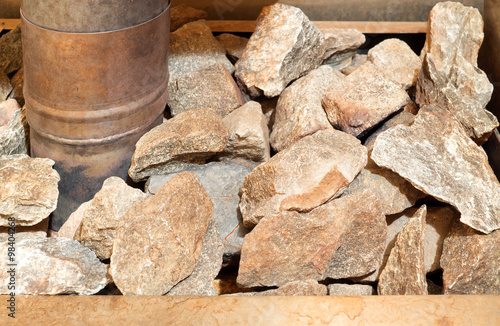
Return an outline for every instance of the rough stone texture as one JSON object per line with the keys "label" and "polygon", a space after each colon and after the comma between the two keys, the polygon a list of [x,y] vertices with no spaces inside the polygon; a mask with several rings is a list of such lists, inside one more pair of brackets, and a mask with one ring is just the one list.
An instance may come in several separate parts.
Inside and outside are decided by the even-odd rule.
{"label": "rough stone texture", "polygon": [[259,103],[251,101],[237,109],[224,118],[223,121],[230,133],[229,141],[224,152],[233,157],[242,157],[257,162],[264,162],[270,160],[269,128],[268,128],[266,118]]}
{"label": "rough stone texture", "polygon": [[226,50],[227,55],[232,62],[237,62],[242,56],[248,42],[248,38],[238,36],[228,33],[224,33],[217,36],[216,38]]}
{"label": "rough stone texture", "polygon": [[335,84],[328,90],[326,95],[323,100],[323,104],[329,120],[333,126],[350,134],[356,136],[361,137],[373,127],[393,113],[403,108],[410,100],[408,94],[396,84],[386,78],[384,72],[368,61],[352,73],[344,78],[342,82]]}
{"label": "rough stone texture", "polygon": [[10,82],[10,80],[8,76],[4,73],[1,70],[0,72],[0,101],[3,101],[7,99],[13,88]]}
{"label": "rough stone texture", "polygon": [[31,158],[26,155],[14,155],[0,157],[0,193],[0,226],[8,226],[8,217],[14,217],[16,221],[16,226],[29,226],[37,224],[50,215],[56,208],[59,193],[58,188],[58,182],[60,178],[57,172],[52,168],[54,161],[43,158]]}
{"label": "rough stone texture", "polygon": [[416,85],[417,77],[422,65],[422,63],[420,59],[404,41],[397,39],[386,39],[368,51],[367,61],[369,61],[382,70],[387,78],[397,84],[402,88],[406,90]]}
{"label": "rough stone texture", "polygon": [[53,234],[53,236],[58,237],[63,237],[71,239],[74,239],[79,236],[82,223],[83,219],[86,214],[87,209],[91,206],[91,201],[85,202],[79,206],[77,210],[73,212],[59,230],[58,232]]}
{"label": "rough stone texture", "polygon": [[245,182],[240,191],[241,200],[239,206],[245,226],[250,228],[257,224],[262,217],[284,210],[309,211],[334,197],[339,196],[367,163],[366,148],[360,144],[359,140],[345,133],[338,131],[324,131],[324,130],[303,138],[287,149],[275,155],[267,162],[258,166],[245,178]]}
{"label": "rough stone texture", "polygon": [[385,267],[381,273],[378,285],[378,294],[383,295],[427,295],[427,289],[426,274],[424,260],[424,246],[426,210],[426,206],[424,204],[408,222],[403,229],[398,235],[394,248],[392,249]]}
{"label": "rough stone texture", "polygon": [[10,81],[11,84],[13,88],[8,98],[11,99],[15,99],[19,104],[22,108],[25,104],[25,101],[23,92],[24,78],[24,67],[23,67],[15,73],[15,74]]}
{"label": "rough stone texture", "polygon": [[391,169],[409,181],[418,189],[440,200],[456,207],[461,213],[460,221],[480,231],[488,233],[500,227],[500,184],[490,167],[485,152],[470,139],[460,125],[448,111],[438,106],[428,106],[421,108],[412,125],[408,126],[399,125],[384,132],[377,137],[371,157],[378,165]]}
{"label": "rough stone texture", "polygon": [[203,10],[199,10],[188,6],[183,4],[178,6],[171,8],[170,21],[170,32],[174,32],[181,27],[188,23],[203,19],[208,19],[208,14]]}
{"label": "rough stone texture", "polygon": [[289,282],[308,279],[321,280],[327,278],[343,278],[356,275],[364,275],[379,267],[382,259],[386,237],[386,227],[385,217],[381,211],[380,204],[374,195],[368,191],[352,196],[333,200],[307,213],[287,211],[265,217],[244,239],[237,281],[241,285],[248,287],[265,286],[280,286]]}
{"label": "rough stone texture", "polygon": [[232,74],[234,71],[234,67],[226,57],[225,50],[220,43],[216,40],[207,24],[205,20],[199,20],[187,24],[170,34],[169,53],[169,83],[173,82],[183,75],[202,69],[204,69],[216,64],[222,64]]}
{"label": "rough stone texture", "polygon": [[[107,270],[106,265],[100,262],[92,251],[82,246],[76,241],[65,238],[38,238],[34,239],[26,239],[15,243],[16,278],[15,291],[17,295],[43,295],[72,294],[91,295],[96,293],[105,287]],[[13,291],[7,289],[9,275],[6,271],[10,270],[8,259],[0,259],[0,269],[5,272],[0,274],[0,294],[7,294]],[[8,243],[0,243],[0,252],[3,257],[7,257]]]}
{"label": "rough stone texture", "polygon": [[135,181],[141,181],[152,175],[181,171],[195,164],[202,164],[213,155],[223,151],[229,139],[229,131],[220,118],[213,109],[192,109],[182,112],[173,118],[154,128],[143,136],[137,143],[129,172],[130,177]]}
{"label": "rough stone texture", "polygon": [[444,2],[436,5],[432,10],[429,17],[427,38],[423,51],[424,59],[422,69],[418,78],[416,101],[420,106],[437,103],[447,108],[462,124],[470,137],[480,144],[486,141],[498,124],[497,118],[484,108],[491,98],[493,87],[485,73],[477,67],[478,52],[484,38],[482,17],[478,10],[471,7],[466,7],[456,2]]}
{"label": "rough stone texture", "polygon": [[[16,101],[11,99],[0,103],[0,157],[4,155],[24,154],[28,155],[28,148],[27,135],[29,135],[29,127],[25,119],[24,110],[20,109]],[[8,116],[12,115],[5,125],[1,126],[6,116],[1,114],[3,110],[10,111],[7,115]]]}
{"label": "rough stone texture", "polygon": [[207,68],[192,72],[184,75],[169,84],[168,91],[168,103],[171,115],[174,116],[186,110],[198,108],[211,108],[215,110],[220,117],[224,117],[237,108],[245,103],[243,96],[231,75],[224,66],[220,64],[216,64]]}
{"label": "rough stone texture", "polygon": [[217,223],[213,219],[209,225],[206,233],[201,251],[200,257],[191,275],[173,287],[168,293],[168,295],[206,296],[216,296],[217,293],[214,287],[214,281],[220,270],[222,265],[224,249],[224,245],[222,240],[219,235]]}
{"label": "rough stone texture", "polygon": [[173,177],[159,189],[155,195],[136,204],[123,215],[118,226],[111,258],[110,272],[116,285],[124,295],[162,295],[168,292],[172,287],[192,273],[199,259],[203,242],[213,211],[213,204],[195,175],[191,173],[182,173]]}
{"label": "rough stone texture", "polygon": [[355,71],[358,68],[367,61],[367,55],[365,54],[355,54],[352,58],[350,65],[342,69],[341,71],[344,75],[348,75]]}
{"label": "rough stone texture", "polygon": [[301,78],[285,89],[281,95],[276,108],[276,114],[271,137],[271,146],[278,152],[290,146],[297,141],[305,136],[313,134],[320,130],[334,130],[331,125],[322,106],[321,101],[330,86],[341,81],[343,75],[330,66],[324,65],[312,71],[307,75]]}
{"label": "rough stone texture", "polygon": [[[18,241],[29,238],[47,238],[48,234],[49,219],[45,219],[41,222],[32,226],[16,226],[15,233],[15,237],[16,241]],[[0,242],[6,241],[9,236],[9,227],[0,227]],[[12,229],[10,229],[10,230],[12,234]]]}
{"label": "rough stone texture", "polygon": [[21,25],[18,25],[17,27],[4,35],[0,39],[0,71],[2,71],[6,74],[10,74],[18,70],[22,67],[23,63],[22,54],[22,46]]}
{"label": "rough stone texture", "polygon": [[6,101],[1,101],[0,104],[0,134],[4,132],[8,127],[7,126],[14,116],[16,112],[16,111],[20,110],[20,106],[18,105],[17,101],[13,100],[8,100]]}
{"label": "rough stone texture", "polygon": [[480,295],[493,294],[500,295],[500,251],[497,249],[500,242],[500,231],[495,231],[488,235],[484,235],[459,222],[455,222],[450,232],[444,241],[443,252],[441,260],[441,265],[443,269],[443,278],[445,294],[471,294]]}
{"label": "rough stone texture", "polygon": [[[47,231],[20,232],[16,227],[16,232],[14,238],[16,242],[16,243],[23,240],[30,239],[34,239],[47,238]],[[13,239],[11,238],[13,237],[9,236],[8,231],[1,230],[0,233],[0,243],[9,241],[9,238]]]}
{"label": "rough stone texture", "polygon": [[369,285],[355,284],[349,285],[351,284],[329,284],[328,287],[328,294],[331,296],[367,296],[373,294],[373,287]]}
{"label": "rough stone texture", "polygon": [[103,260],[110,258],[114,239],[116,234],[116,229],[122,216],[136,203],[148,197],[147,195],[138,189],[135,189],[127,185],[121,178],[115,177],[110,177],[104,181],[102,188],[95,195],[93,199],[89,201],[84,211],[82,221],[80,227],[80,231],[76,233],[74,239],[79,241],[81,244],[95,252],[98,257]]}
{"label": "rough stone texture", "polygon": [[[214,205],[214,209],[213,218],[217,223],[219,233],[224,242],[224,254],[229,255],[237,255],[240,254],[243,237],[250,231],[242,225],[241,217],[238,213],[238,207],[239,199],[238,192],[243,183],[246,176],[250,173],[252,169],[242,165],[230,162],[226,163],[213,162],[188,171],[196,174]],[[168,174],[166,175],[153,175],[148,181],[146,185],[146,193],[155,194],[174,174]]]}
{"label": "rough stone texture", "polygon": [[271,6],[264,7],[256,22],[256,28],[250,39],[242,56],[236,64],[236,71],[235,75],[238,79],[248,90],[251,95],[255,97],[263,94],[268,97],[278,96],[290,82],[304,75],[321,64],[325,50],[323,35],[298,7],[278,3]]}
{"label": "rough stone texture", "polygon": [[391,128],[400,124],[409,125],[414,121],[415,115],[407,111],[402,111],[394,116],[394,117],[388,120],[379,127],[365,140],[364,144],[367,148],[369,153],[373,150],[373,146],[377,137],[383,132]]}
{"label": "rough stone texture", "polygon": [[303,281],[296,281],[288,283],[276,289],[259,292],[247,292],[231,294],[231,295],[244,296],[326,296],[328,292],[327,286],[320,284],[315,280],[307,280]]}
{"label": "rough stone texture", "polygon": [[262,97],[258,99],[258,102],[262,105],[262,110],[266,118],[269,130],[271,132],[273,128],[275,121],[276,110],[277,104],[279,97],[270,98]]}
{"label": "rough stone texture", "polygon": [[324,37],[326,51],[324,57],[324,63],[335,66],[339,70],[348,66],[351,62],[352,58],[355,54],[357,49],[366,41],[364,34],[355,29],[349,29],[331,28],[329,29],[322,30]]}

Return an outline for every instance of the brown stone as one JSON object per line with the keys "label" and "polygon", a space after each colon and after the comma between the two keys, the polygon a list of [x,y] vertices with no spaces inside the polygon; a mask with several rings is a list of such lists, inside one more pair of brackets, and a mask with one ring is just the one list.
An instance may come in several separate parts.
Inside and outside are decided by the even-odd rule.
{"label": "brown stone", "polygon": [[62,226],[57,233],[53,233],[50,237],[63,237],[71,239],[74,239],[79,236],[82,222],[87,210],[91,206],[90,200],[89,202],[85,202],[78,207],[76,211],[73,212]]}
{"label": "brown stone", "polygon": [[37,224],[49,216],[50,213],[56,209],[57,201],[59,193],[57,184],[60,178],[57,172],[53,169],[54,161],[43,158],[31,158],[26,155],[13,155],[0,157],[0,194],[0,226],[8,226],[8,218],[13,217],[17,226],[29,226]]}
{"label": "brown stone", "polygon": [[341,81],[343,75],[330,66],[324,65],[310,72],[310,73],[296,81],[290,86],[285,89],[281,95],[276,108],[275,119],[271,136],[271,146],[278,152],[290,146],[303,137],[313,134],[320,130],[334,130],[331,125],[322,106],[321,101],[330,86]]}
{"label": "brown stone", "polygon": [[420,59],[408,45],[408,44],[401,40],[397,39],[387,39],[376,45],[376,46],[369,50],[367,60],[369,61],[382,70],[387,78],[397,84],[402,88],[406,90],[416,85],[417,77],[422,65],[422,63]]}
{"label": "brown stone", "polygon": [[8,75],[20,69],[23,65],[22,50],[22,46],[21,25],[18,25],[17,27],[4,35],[0,39],[0,71],[1,71]]}
{"label": "brown stone", "polygon": [[355,54],[352,58],[350,65],[342,69],[341,71],[344,75],[348,75],[355,71],[358,68],[367,61],[367,55],[365,54]]}
{"label": "brown stone", "polygon": [[257,20],[255,31],[252,35],[242,56],[236,64],[236,70],[235,75],[238,79],[248,90],[251,95],[255,97],[263,94],[268,97],[278,96],[290,82],[304,75],[321,64],[325,51],[323,35],[298,7],[278,3],[271,6],[264,7]]}
{"label": "brown stone", "polygon": [[323,104],[329,120],[333,126],[354,136],[361,137],[372,128],[390,115],[402,109],[410,100],[409,95],[396,84],[386,78],[384,72],[368,61],[352,73],[344,78],[340,83],[335,84],[328,90],[326,95],[323,100]]}
{"label": "brown stone", "polygon": [[425,229],[426,207],[424,204],[408,222],[398,236],[394,247],[391,251],[387,264],[381,273],[378,285],[378,294],[383,295],[427,295],[427,289],[426,274],[424,260],[424,245]]}
{"label": "brown stone", "polygon": [[264,162],[269,160],[270,156],[269,131],[267,124],[266,118],[259,103],[251,101],[237,109],[225,117],[223,121],[230,133],[229,141],[224,153],[233,157],[240,157],[257,162]]}
{"label": "brown stone", "polygon": [[348,66],[351,62],[352,58],[355,54],[357,49],[366,41],[364,34],[355,29],[330,28],[322,30],[323,35],[324,35],[326,51],[324,57],[324,64],[333,65],[336,69],[340,70]]}
{"label": "brown stone", "polygon": [[196,21],[202,19],[208,19],[208,14],[203,10],[199,10],[184,4],[182,4],[171,8],[170,21],[170,32],[174,32],[181,27],[188,23]]}
{"label": "brown stone", "polygon": [[213,109],[192,109],[182,112],[173,118],[154,128],[143,136],[137,143],[129,172],[130,177],[135,181],[144,180],[151,175],[181,171],[195,164],[202,164],[213,155],[223,151],[229,139],[229,131],[220,118]]}
{"label": "brown stone", "polygon": [[10,82],[10,80],[9,78],[4,72],[0,71],[0,102],[1,102],[7,99],[13,88]]}
{"label": "brown stone", "polygon": [[224,33],[217,36],[216,38],[226,50],[227,55],[232,62],[237,62],[242,56],[248,42],[247,38],[228,33]]}
{"label": "brown stone", "polygon": [[168,103],[171,115],[174,116],[186,110],[198,108],[211,108],[215,110],[219,116],[223,118],[231,112],[245,103],[243,96],[231,75],[224,66],[220,64],[216,64],[207,68],[185,74],[169,84],[168,91]]}
{"label": "brown stone", "polygon": [[444,2],[436,5],[430,12],[427,37],[423,52],[424,59],[422,69],[418,78],[416,101],[421,106],[437,103],[448,109],[464,127],[470,137],[480,144],[487,140],[493,130],[499,125],[496,117],[485,108],[491,97],[493,90],[493,86],[484,72],[477,67],[478,52],[484,38],[482,17],[478,10],[471,7],[466,7],[457,2]]}
{"label": "brown stone", "polygon": [[174,32],[170,34],[169,53],[168,64],[169,62],[169,83],[176,81],[180,76],[202,69],[204,69],[216,64],[222,64],[232,74],[234,71],[234,67],[226,57],[225,50],[219,42],[215,38],[205,20],[199,20],[194,22],[188,23]]}
{"label": "brown stone", "polygon": [[81,244],[95,252],[98,257],[102,260],[109,259],[111,255],[113,243],[116,233],[116,229],[123,214],[136,203],[148,197],[148,196],[141,191],[128,186],[121,178],[115,177],[110,177],[104,181],[102,188],[95,194],[94,198],[87,203],[79,230],[75,235],[74,239],[80,242]]}
{"label": "brown stone", "polygon": [[364,275],[378,268],[382,260],[386,234],[385,216],[381,212],[379,203],[374,195],[367,191],[360,194],[333,200],[307,213],[284,211],[277,214],[267,216],[244,238],[237,282],[246,287],[269,286],[279,286],[294,281],[311,279],[316,280],[339,276],[343,278],[355,275]]}
{"label": "brown stone", "polygon": [[328,287],[328,294],[331,296],[367,296],[373,294],[373,288],[371,285],[353,284],[329,284]]}
{"label": "brown stone", "polygon": [[113,246],[113,250],[111,258],[110,272],[116,285],[124,295],[162,295],[168,292],[172,287],[192,273],[199,259],[203,242],[213,211],[213,205],[195,174],[185,172],[173,177],[159,189],[155,195],[136,204],[124,214],[120,220]]}
{"label": "brown stone", "polygon": [[409,181],[418,189],[444,202],[451,204],[461,212],[460,221],[480,231],[488,233],[500,227],[500,184],[490,167],[485,152],[468,137],[464,130],[448,111],[438,106],[428,106],[421,108],[413,123],[409,126],[401,125],[396,126],[384,132],[377,137],[371,157],[377,164],[390,169]]}
{"label": "brown stone", "polygon": [[[76,241],[65,238],[35,238],[18,241],[15,245],[15,252],[16,274],[15,291],[16,295],[42,295],[73,294],[90,295],[98,292],[105,287],[107,270],[106,265],[100,262],[92,251],[82,246]],[[8,272],[0,273],[0,294],[9,294],[13,290],[7,288],[10,276]],[[0,246],[0,252],[3,257],[8,257],[7,252],[9,246],[8,242],[2,242]],[[4,271],[9,271],[9,259],[0,259],[0,268]]]}
{"label": "brown stone", "polygon": [[450,232],[444,241],[443,252],[441,260],[441,265],[443,269],[443,281],[445,290],[445,294],[464,294],[485,295],[489,294],[500,295],[500,251],[497,249],[500,242],[500,230],[487,235],[482,234],[459,222],[455,222]]}
{"label": "brown stone", "polygon": [[[14,238],[15,238],[15,241],[20,241],[24,239],[33,238],[47,238],[48,234],[49,219],[45,219],[41,222],[32,226],[16,226]],[[0,242],[7,241],[10,236],[11,238],[12,232],[12,228],[6,227],[0,227]],[[8,234],[11,233],[11,235]]]}
{"label": "brown stone", "polygon": [[288,283],[276,289],[259,292],[250,292],[236,293],[231,295],[246,296],[326,296],[328,292],[326,285],[320,284],[315,280],[307,280],[303,281],[296,281]]}
{"label": "brown stone", "polygon": [[309,211],[334,197],[339,196],[366,164],[367,160],[366,150],[357,139],[345,133],[338,131],[328,131],[324,130],[303,138],[287,149],[274,156],[267,162],[258,166],[246,177],[245,182],[240,191],[241,200],[239,206],[243,218],[243,222],[246,227],[253,227],[265,216],[284,210]]}
{"label": "brown stone", "polygon": [[10,81],[10,85],[11,84],[13,88],[8,98],[11,99],[15,99],[19,104],[22,108],[25,104],[25,101],[23,92],[24,80],[24,67],[23,67],[15,73],[15,74]]}

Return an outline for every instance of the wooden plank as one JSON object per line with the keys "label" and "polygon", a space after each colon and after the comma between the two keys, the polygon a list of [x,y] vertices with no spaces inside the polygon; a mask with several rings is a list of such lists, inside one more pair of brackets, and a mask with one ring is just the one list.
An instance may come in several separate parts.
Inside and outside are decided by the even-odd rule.
{"label": "wooden plank", "polygon": [[7,296],[0,296],[0,301],[5,306],[0,315],[0,325],[34,325],[99,325],[281,325],[435,325],[500,325],[500,296],[378,296],[356,297],[229,297],[186,297],[164,296],[151,297],[137,296],[15,296],[16,311],[15,320],[8,317]]}
{"label": "wooden plank", "polygon": [[16,26],[20,24],[20,19],[0,19],[0,28],[2,28],[6,30],[11,30],[15,28]]}

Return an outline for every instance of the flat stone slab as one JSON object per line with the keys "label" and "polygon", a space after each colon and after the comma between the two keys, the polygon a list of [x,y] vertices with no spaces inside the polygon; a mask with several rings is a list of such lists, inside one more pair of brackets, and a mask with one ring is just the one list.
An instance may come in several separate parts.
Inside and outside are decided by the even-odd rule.
{"label": "flat stone slab", "polygon": [[331,296],[365,296],[372,295],[374,291],[373,287],[371,285],[353,284],[329,284],[328,287],[328,294]]}

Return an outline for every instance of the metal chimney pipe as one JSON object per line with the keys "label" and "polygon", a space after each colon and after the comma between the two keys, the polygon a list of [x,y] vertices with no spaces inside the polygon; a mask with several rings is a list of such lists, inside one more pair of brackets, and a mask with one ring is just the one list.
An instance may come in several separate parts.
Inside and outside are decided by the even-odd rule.
{"label": "metal chimney pipe", "polygon": [[26,100],[27,118],[31,128],[31,154],[35,157],[47,157],[56,161],[55,168],[62,177],[59,185],[60,195],[57,210],[52,214],[50,227],[56,232],[80,204],[91,199],[108,176],[118,176],[126,179],[135,144],[142,135],[161,122],[167,99],[170,3],[166,0],[118,1],[94,0],[23,0],[21,13],[23,37],[23,51],[25,72],[24,96]]}

